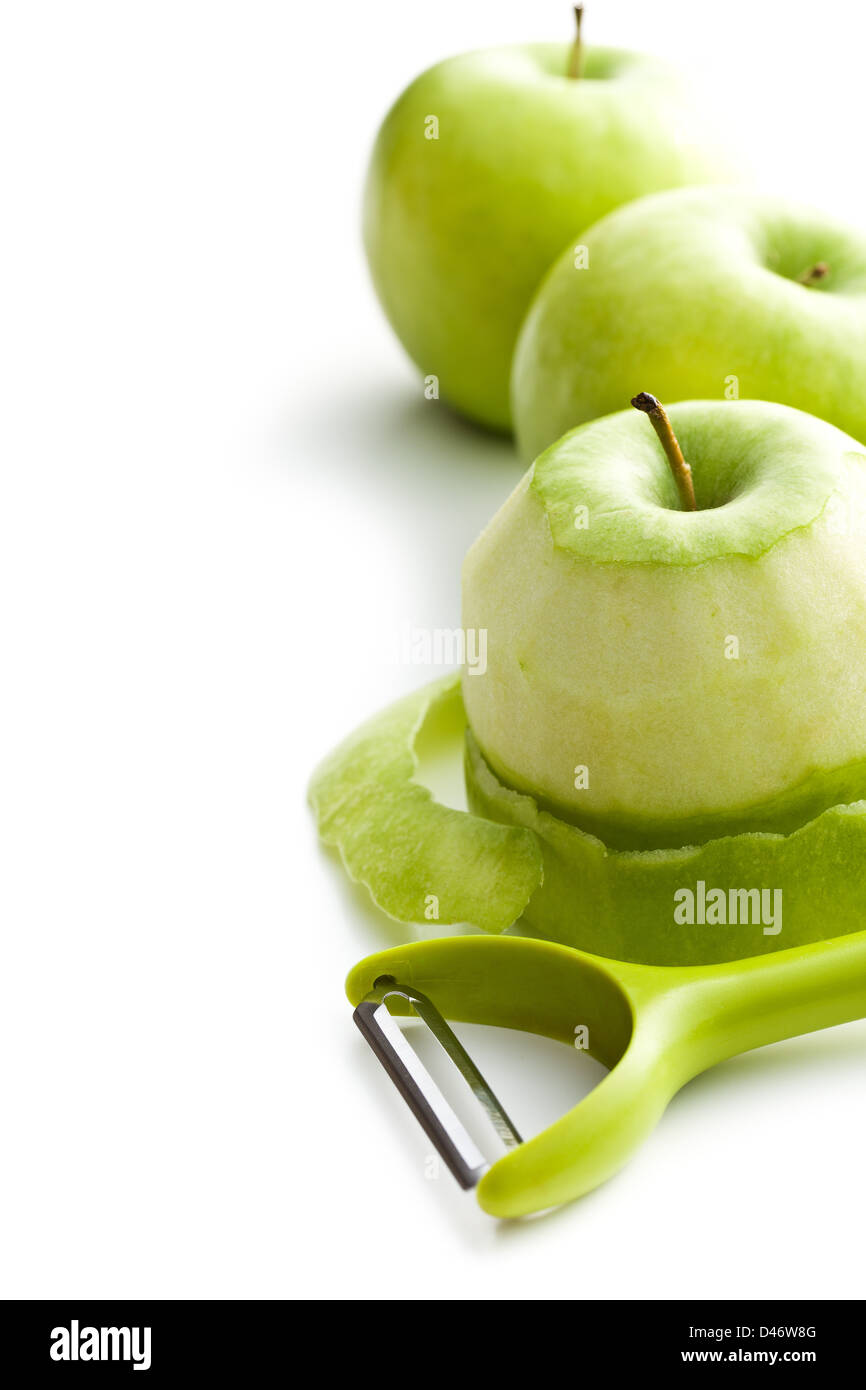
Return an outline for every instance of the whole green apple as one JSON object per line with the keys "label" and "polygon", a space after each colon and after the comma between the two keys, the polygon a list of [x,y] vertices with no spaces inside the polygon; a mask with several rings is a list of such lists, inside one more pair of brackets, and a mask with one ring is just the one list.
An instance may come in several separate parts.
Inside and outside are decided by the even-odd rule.
{"label": "whole green apple", "polygon": [[375,143],[364,198],[364,241],[376,289],[397,336],[423,374],[437,378],[440,397],[477,422],[504,431],[510,427],[509,380],[512,355],[520,324],[542,275],[571,237],[571,258],[582,229],[623,203],[661,189],[731,179],[731,167],[704,131],[676,76],[662,62],[629,52],[590,47],[583,52],[579,77],[570,76],[570,45],[551,43],[498,48],[462,55],[434,66],[415,80],[388,112]]}
{"label": "whole green apple", "polygon": [[583,235],[588,264],[579,270],[565,253],[541,285],[523,325],[513,361],[512,398],[515,429],[521,453],[530,460],[575,425],[613,412],[623,405],[622,381],[650,381],[663,400],[752,398],[776,401],[804,409],[866,442],[866,235],[818,213],[743,190],[690,189],[656,194],[612,213]]}
{"label": "whole green apple", "polygon": [[464,569],[464,627],[486,631],[486,672],[464,675],[463,694],[469,725],[483,758],[501,783],[615,849],[674,848],[747,832],[790,833],[829,808],[866,794],[866,450],[831,425],[783,405],[745,401],[686,403],[670,409],[672,426],[691,471],[697,510],[686,511],[663,448],[643,416],[631,409],[577,428],[544,452],[468,553]]}

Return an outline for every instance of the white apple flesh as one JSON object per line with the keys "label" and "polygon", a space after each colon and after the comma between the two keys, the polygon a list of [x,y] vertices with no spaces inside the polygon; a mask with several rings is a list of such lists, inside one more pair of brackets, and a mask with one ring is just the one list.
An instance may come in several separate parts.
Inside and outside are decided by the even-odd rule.
{"label": "white apple flesh", "polygon": [[759,402],[692,402],[670,407],[670,418],[693,474],[697,511],[683,511],[663,449],[644,416],[630,409],[576,429],[543,454],[470,550],[464,568],[464,626],[487,631],[487,671],[462,681],[468,721],[482,753],[501,782],[618,849],[681,846],[754,829],[787,833],[829,807],[866,795],[866,450],[830,425],[787,407]]}

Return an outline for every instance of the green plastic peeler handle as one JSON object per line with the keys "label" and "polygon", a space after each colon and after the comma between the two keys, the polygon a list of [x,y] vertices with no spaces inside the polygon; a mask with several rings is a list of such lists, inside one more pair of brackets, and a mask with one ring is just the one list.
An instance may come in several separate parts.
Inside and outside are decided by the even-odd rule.
{"label": "green plastic peeler handle", "polygon": [[385,976],[425,993],[446,1018],[525,1030],[573,1044],[577,1028],[587,1028],[588,1051],[611,1070],[601,1083],[559,1121],[494,1162],[476,1187],[479,1204],[495,1217],[515,1217],[550,1208],[584,1195],[616,1172],[656,1124],[672,1097],[688,1080],[724,1059],[770,1043],[866,1016],[866,932],[713,966],[660,967],[618,962],[532,938],[471,936],[424,941],[368,956],[350,972],[345,990],[355,1005]]}

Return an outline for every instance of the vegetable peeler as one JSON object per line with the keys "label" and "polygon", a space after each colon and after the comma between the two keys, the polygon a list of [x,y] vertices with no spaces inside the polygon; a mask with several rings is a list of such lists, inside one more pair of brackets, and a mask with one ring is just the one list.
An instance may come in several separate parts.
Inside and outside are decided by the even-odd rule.
{"label": "vegetable peeler", "polygon": [[[357,1023],[452,1173],[465,1188],[475,1188],[480,1207],[494,1216],[512,1218],[551,1208],[588,1193],[616,1172],[657,1123],[670,1100],[687,1081],[725,1059],[757,1047],[866,1016],[866,931],[765,955],[707,966],[650,966],[618,962],[536,938],[469,936],[422,941],[371,955],[352,969],[345,986]],[[563,1117],[535,1137],[524,1141],[445,1019],[515,1028],[573,1044],[577,1029],[586,1029],[586,1050],[610,1070],[600,1084]],[[393,1015],[417,1014],[434,1033],[509,1149],[492,1164],[488,1164],[399,1029]]]}

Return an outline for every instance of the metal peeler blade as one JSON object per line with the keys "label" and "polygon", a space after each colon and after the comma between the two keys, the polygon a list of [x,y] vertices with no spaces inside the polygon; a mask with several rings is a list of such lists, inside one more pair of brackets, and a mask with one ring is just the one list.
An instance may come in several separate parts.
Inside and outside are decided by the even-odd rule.
{"label": "metal peeler blade", "polygon": [[358,1027],[461,1188],[470,1189],[477,1184],[490,1165],[403,1034],[387,1007],[389,997],[398,997],[407,1003],[434,1036],[471,1090],[497,1135],[509,1149],[522,1143],[521,1136],[484,1078],[448,1024],[428,997],[416,990],[402,985],[391,976],[381,976],[356,1008],[353,1017]]}

